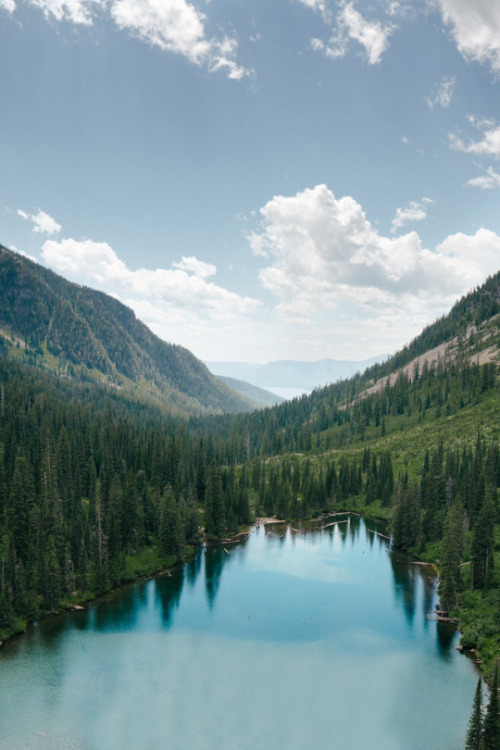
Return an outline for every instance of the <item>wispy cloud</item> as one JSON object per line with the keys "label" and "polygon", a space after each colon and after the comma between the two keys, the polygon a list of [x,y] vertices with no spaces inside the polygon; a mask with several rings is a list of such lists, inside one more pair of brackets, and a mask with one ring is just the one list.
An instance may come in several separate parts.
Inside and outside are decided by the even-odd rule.
{"label": "wispy cloud", "polygon": [[477,141],[470,139],[466,139],[462,136],[453,133],[449,134],[449,139],[451,147],[455,150],[470,154],[492,156],[496,158],[500,157],[500,126],[494,124],[487,120],[485,123],[477,123],[477,127],[483,128],[483,135],[481,139]]}
{"label": "wispy cloud", "polygon": [[494,171],[492,167],[488,167],[486,174],[479,177],[469,179],[467,184],[472,187],[476,187],[482,189],[489,189],[500,188],[500,174]]}
{"label": "wispy cloud", "polygon": [[431,96],[424,98],[430,109],[434,109],[436,105],[446,108],[451,104],[453,97],[456,81],[456,77],[444,77]]}
{"label": "wispy cloud", "polygon": [[24,219],[32,222],[33,225],[32,232],[43,233],[49,235],[56,234],[61,231],[61,226],[48,214],[40,209],[39,208],[37,214],[30,214],[20,208],[16,213]]}
{"label": "wispy cloud", "polygon": [[413,201],[406,207],[398,207],[396,211],[396,215],[392,222],[391,228],[391,232],[394,233],[399,229],[406,225],[406,224],[424,220],[427,216],[427,208],[429,204],[433,203],[432,199],[424,197],[421,202]]}
{"label": "wispy cloud", "polygon": [[93,25],[93,14],[101,5],[100,0],[30,0],[31,4],[41,9],[47,18],[53,17],[58,21],[67,21],[79,25]]}
{"label": "wispy cloud", "polygon": [[239,79],[251,72],[236,63],[237,40],[226,35],[219,39],[206,37],[204,24],[206,17],[193,5],[184,0],[115,0],[111,7],[111,14],[119,28],[127,30],[149,44],[183,55],[196,65],[206,65],[210,71],[225,70],[230,78]]}
{"label": "wispy cloud", "polygon": [[323,17],[325,21],[331,21],[331,13],[327,6],[326,2],[323,0],[297,0],[302,4],[311,9],[320,13]]}
{"label": "wispy cloud", "polygon": [[316,51],[324,51],[327,56],[333,58],[339,58],[344,57],[348,50],[351,42],[357,42],[363,49],[370,64],[378,64],[389,45],[389,38],[396,28],[392,23],[384,23],[377,19],[369,20],[362,15],[355,7],[355,2],[343,2],[339,4],[339,10],[334,18],[323,2],[316,0],[301,0],[302,3],[315,10],[320,11],[326,24],[332,26],[332,34],[327,41],[317,38],[311,39],[311,46]]}
{"label": "wispy cloud", "polygon": [[[238,43],[236,38],[223,32],[218,38],[207,36],[205,28],[206,15],[187,0],[112,0],[108,3],[101,0],[28,0],[33,5],[41,9],[46,17],[79,25],[93,26],[98,14],[109,14],[117,26],[147,43],[167,51],[181,55],[197,66],[205,66],[210,72],[223,71],[232,79],[240,79],[247,75],[253,75],[253,71],[244,67],[237,62]],[[12,11],[15,7],[14,0],[0,0],[8,10]]]}

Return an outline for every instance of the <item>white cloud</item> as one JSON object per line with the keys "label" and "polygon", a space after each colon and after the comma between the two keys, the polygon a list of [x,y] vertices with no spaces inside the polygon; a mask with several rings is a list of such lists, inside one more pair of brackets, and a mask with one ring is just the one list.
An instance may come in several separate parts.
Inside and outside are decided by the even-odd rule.
{"label": "white cloud", "polygon": [[29,214],[23,210],[18,209],[17,213],[24,219],[33,222],[33,232],[42,233],[49,235],[56,234],[61,231],[61,226],[51,216],[39,209],[38,210],[37,214]]}
{"label": "white cloud", "polygon": [[257,312],[261,304],[255,299],[241,296],[211,282],[207,282],[206,277],[216,274],[216,267],[192,257],[184,258],[171,269],[129,269],[107,243],[88,240],[63,239],[59,242],[49,239],[42,245],[42,257],[48,265],[74,281],[96,287],[127,301],[133,309],[146,309],[147,304],[158,310],[157,314],[166,318],[176,311],[186,310],[193,319],[231,320]]}
{"label": "white cloud", "polygon": [[387,313],[404,330],[429,321],[431,311],[441,314],[463,293],[484,280],[487,275],[498,270],[498,259],[500,255],[500,236],[481,228],[473,237],[460,234],[450,236],[433,250],[423,247],[419,236],[414,232],[395,238],[381,236],[366,218],[361,206],[351,197],[336,198],[326,185],[319,185],[290,197],[276,196],[261,209],[262,225],[249,238],[252,250],[269,261],[260,271],[261,284],[280,299],[276,310],[287,319],[306,325],[333,310],[337,316],[345,315],[351,322],[350,333],[369,331],[370,321],[378,320],[382,328],[391,324],[386,321]]}
{"label": "white cloud", "polygon": [[[211,72],[222,70],[232,79],[240,79],[247,75],[253,75],[253,71],[240,66],[236,60],[238,44],[236,38],[224,34],[219,38],[207,38],[204,24],[207,17],[187,0],[28,0],[33,5],[41,9],[47,18],[52,17],[59,21],[67,21],[75,24],[92,25],[96,12],[109,13],[118,27],[136,36],[145,42],[165,50],[182,55],[198,66],[204,66]],[[8,10],[15,7],[14,0],[0,0]]]}
{"label": "white cloud", "polygon": [[410,202],[409,206],[403,208],[398,207],[396,211],[396,216],[392,222],[391,229],[392,233],[406,224],[412,222],[424,220],[427,216],[427,206],[434,201],[428,198],[423,198],[422,202],[412,201]]}
{"label": "white cloud", "polygon": [[181,261],[172,263],[174,267],[184,271],[193,273],[194,275],[202,278],[206,278],[216,274],[216,266],[213,264],[201,261],[193,256],[188,257],[182,257]]}
{"label": "white cloud", "polygon": [[43,11],[44,15],[48,18],[52,16],[58,21],[68,21],[75,24],[88,25],[93,25],[92,16],[93,8],[101,5],[101,0],[29,0],[31,4]]}
{"label": "white cloud", "polygon": [[[370,64],[380,63],[383,54],[389,46],[389,38],[396,28],[393,24],[384,24],[377,20],[366,20],[355,7],[355,3],[345,1],[338,3],[339,9],[334,20],[326,4],[320,0],[298,0],[304,5],[321,13],[326,24],[333,27],[333,33],[327,43],[318,38],[311,38],[311,48],[315,51],[324,51],[327,56],[333,58],[340,58],[346,55],[351,41],[359,43],[364,49]],[[398,13],[400,9],[399,3],[388,7],[387,12],[394,15]]]}
{"label": "white cloud", "polygon": [[489,64],[494,72],[500,72],[500,4],[495,0],[431,0],[431,4],[438,8],[441,13],[444,23],[448,26],[460,52],[466,60]]}
{"label": "white cloud", "polygon": [[394,0],[388,3],[386,11],[387,15],[391,17],[407,17],[414,9],[412,6],[411,2],[399,2],[398,0]]}
{"label": "white cloud", "polygon": [[12,0],[0,0],[0,8],[2,8],[11,14],[15,11],[16,7],[16,3]]}
{"label": "white cloud", "polygon": [[456,150],[471,154],[492,156],[496,158],[500,156],[500,126],[496,126],[489,121],[484,123],[478,123],[478,127],[483,125],[488,129],[485,129],[481,140],[477,141],[470,140],[467,142],[461,137],[454,134],[449,134],[449,138],[451,147]]}
{"label": "white cloud", "polygon": [[500,187],[500,175],[494,171],[492,167],[489,167],[486,174],[482,176],[475,178],[470,179],[467,184],[472,187],[477,187],[483,189],[491,189]]}
{"label": "white cloud", "polygon": [[375,64],[380,62],[383,54],[389,46],[389,37],[394,31],[396,27],[391,24],[384,25],[380,22],[366,20],[355,8],[353,2],[343,2],[337,17],[337,29],[327,45],[326,54],[332,57],[342,57],[347,51],[349,40],[357,41],[365,50],[370,64]]}
{"label": "white cloud", "polygon": [[239,79],[252,72],[238,65],[235,59],[237,48],[236,39],[225,36],[220,40],[206,38],[204,25],[205,17],[196,7],[185,0],[115,0],[111,7],[111,15],[118,26],[129,31],[147,43],[184,56],[197,66],[206,65],[210,71],[225,70],[230,78]]}
{"label": "white cloud", "polygon": [[431,110],[437,105],[446,108],[450,105],[452,100],[456,83],[456,77],[451,77],[448,78],[444,77],[431,97],[426,97],[425,100]]}

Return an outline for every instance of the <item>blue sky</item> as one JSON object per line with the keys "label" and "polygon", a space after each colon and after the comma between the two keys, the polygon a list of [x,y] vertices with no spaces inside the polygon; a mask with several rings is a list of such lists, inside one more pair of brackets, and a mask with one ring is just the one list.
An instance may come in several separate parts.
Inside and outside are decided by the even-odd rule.
{"label": "blue sky", "polygon": [[0,0],[0,242],[46,265],[71,280],[116,295],[165,340],[186,346],[203,360],[265,362],[278,359],[318,360],[325,357],[360,360],[399,348],[450,307],[454,301],[500,268],[500,7],[498,0],[424,0],[418,2],[307,0]]}

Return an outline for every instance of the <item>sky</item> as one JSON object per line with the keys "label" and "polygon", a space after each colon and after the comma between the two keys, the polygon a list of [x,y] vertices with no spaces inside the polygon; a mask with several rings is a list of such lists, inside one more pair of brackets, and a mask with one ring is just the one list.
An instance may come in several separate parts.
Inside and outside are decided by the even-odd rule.
{"label": "sky", "polygon": [[118,297],[163,340],[185,346],[203,361],[360,360],[396,351],[500,267],[500,2],[496,0],[57,0],[0,0],[0,243],[39,262],[68,279]]}

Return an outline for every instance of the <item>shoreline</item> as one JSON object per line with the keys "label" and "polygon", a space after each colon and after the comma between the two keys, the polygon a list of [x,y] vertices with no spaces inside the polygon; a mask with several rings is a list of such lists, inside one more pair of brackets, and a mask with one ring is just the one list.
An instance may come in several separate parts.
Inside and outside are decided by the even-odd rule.
{"label": "shoreline", "polygon": [[[80,598],[72,603],[49,612],[44,613],[38,618],[25,622],[24,627],[8,635],[0,644],[0,650],[8,643],[25,635],[30,626],[42,621],[75,611],[85,611],[91,605],[102,600],[125,587],[164,576],[170,577],[175,570],[194,559],[199,551],[206,546],[221,546],[228,553],[223,544],[237,544],[243,537],[247,538],[251,535],[254,528],[276,525],[281,525],[295,533],[305,534],[307,531],[327,529],[339,524],[348,522],[349,518],[342,518],[323,525],[313,525],[319,524],[326,519],[344,516],[354,516],[367,519],[363,514],[356,511],[345,510],[328,513],[323,513],[316,517],[305,521],[308,524],[313,524],[312,528],[297,528],[292,526],[290,521],[273,517],[259,517],[245,529],[227,537],[208,540],[204,534],[200,543],[193,547],[193,555],[177,561],[173,564],[146,574],[139,575],[130,580],[126,580],[98,595]],[[433,574],[439,577],[439,573],[435,563],[410,559],[409,553],[402,550],[408,557],[408,565],[418,565],[432,568]],[[428,619],[438,621],[446,621],[453,624],[460,632],[460,621],[456,619],[437,617],[433,617],[439,610],[427,614]],[[368,531],[390,542],[392,538],[368,527]],[[472,651],[460,645],[456,649],[461,653],[468,654]],[[379,523],[387,524],[386,519],[369,519]]]}

